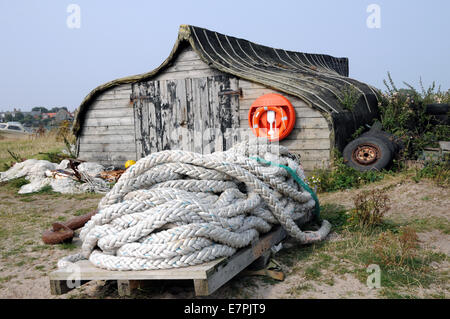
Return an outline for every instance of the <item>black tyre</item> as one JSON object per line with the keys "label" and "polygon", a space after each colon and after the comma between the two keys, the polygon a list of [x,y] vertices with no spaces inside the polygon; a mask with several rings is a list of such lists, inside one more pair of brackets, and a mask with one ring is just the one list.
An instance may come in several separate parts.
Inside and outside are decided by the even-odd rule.
{"label": "black tyre", "polygon": [[446,115],[450,110],[450,104],[446,104],[442,103],[443,104],[434,103],[436,104],[430,104],[426,105],[426,109],[425,110],[426,114],[433,115]]}
{"label": "black tyre", "polygon": [[344,148],[343,155],[344,160],[347,165],[354,168],[359,171],[380,170],[385,167],[391,162],[393,155],[392,146],[390,146],[385,139],[375,136],[362,136],[352,141]]}
{"label": "black tyre", "polygon": [[399,148],[395,141],[395,137],[392,135],[383,131],[377,131],[375,132],[367,132],[367,133],[360,136],[361,137],[374,137],[379,139],[383,141],[390,150],[392,155],[393,155],[397,152]]}

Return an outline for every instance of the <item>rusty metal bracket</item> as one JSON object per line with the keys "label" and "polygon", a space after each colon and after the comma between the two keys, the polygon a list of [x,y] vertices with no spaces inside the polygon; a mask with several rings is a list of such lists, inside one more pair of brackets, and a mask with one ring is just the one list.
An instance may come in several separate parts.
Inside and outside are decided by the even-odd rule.
{"label": "rusty metal bracket", "polygon": [[243,95],[243,93],[242,88],[237,89],[239,90],[228,90],[222,91],[218,93],[219,96],[230,95],[239,95],[241,98]]}

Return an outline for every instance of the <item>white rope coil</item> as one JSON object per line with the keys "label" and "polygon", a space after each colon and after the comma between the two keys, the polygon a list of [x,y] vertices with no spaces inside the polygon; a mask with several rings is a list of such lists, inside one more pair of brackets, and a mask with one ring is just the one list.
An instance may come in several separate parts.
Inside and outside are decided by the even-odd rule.
{"label": "white rope coil", "polygon": [[302,167],[288,156],[287,148],[272,144],[253,145],[243,142],[225,152],[218,152],[206,155],[190,152],[173,150],[154,153],[140,160],[125,172],[111,190],[99,203],[99,210],[81,230],[80,237],[83,241],[81,253],[63,258],[58,263],[58,267],[63,268],[73,262],[87,258],[96,266],[111,270],[137,270],[171,268],[195,265],[233,254],[240,248],[247,246],[261,234],[269,231],[274,224],[281,224],[289,234],[305,244],[324,239],[330,229],[330,224],[324,221],[318,232],[302,232],[298,225],[309,221],[314,217],[313,210],[316,204],[310,193],[304,190],[283,167],[265,165],[248,157],[255,156],[291,168],[301,179],[305,179]]}

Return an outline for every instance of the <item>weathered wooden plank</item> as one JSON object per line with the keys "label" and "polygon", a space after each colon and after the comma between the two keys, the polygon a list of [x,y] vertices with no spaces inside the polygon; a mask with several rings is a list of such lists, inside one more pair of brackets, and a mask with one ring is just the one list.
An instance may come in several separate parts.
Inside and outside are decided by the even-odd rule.
{"label": "weathered wooden plank", "polygon": [[200,58],[196,52],[190,47],[187,47],[179,53],[174,63],[176,63],[180,61],[189,60],[200,60]]}
{"label": "weathered wooden plank", "polygon": [[96,151],[101,152],[134,152],[136,151],[136,147],[135,143],[121,143],[123,144],[115,143],[82,143],[80,146],[80,152],[92,152]]}
{"label": "weathered wooden plank", "polygon": [[130,101],[131,90],[127,91],[119,91],[117,92],[107,91],[103,94],[99,96],[96,100],[98,101],[102,101],[119,100]]}
{"label": "weathered wooden plank", "polygon": [[[82,281],[99,280],[117,280],[119,293],[121,295],[130,295],[132,291],[141,285],[144,280],[170,280],[189,279],[194,280],[194,286],[197,295],[208,295],[214,292],[224,284],[243,270],[255,260],[268,251],[274,245],[278,243],[285,238],[287,234],[285,230],[278,225],[270,232],[253,241],[250,247],[246,247],[241,249],[233,256],[226,258],[220,258],[216,260],[198,265],[171,269],[148,270],[132,271],[111,271],[95,267],[92,263],[87,260],[83,260],[76,262],[79,270],[78,276]],[[52,283],[58,282],[59,283],[64,282],[74,274],[70,269],[59,269],[49,274],[49,278],[52,288]]]}
{"label": "weathered wooden plank", "polygon": [[207,111],[208,113],[208,119],[204,119],[206,120],[207,129],[204,131],[207,135],[204,141],[207,140],[209,150],[209,154],[215,151],[223,151],[223,138],[222,133],[220,129],[221,124],[219,98],[220,89],[220,85],[222,81],[217,81],[216,77],[208,77],[207,81],[209,100]]}
{"label": "weathered wooden plank", "polygon": [[135,142],[135,138],[134,134],[121,134],[111,135],[105,134],[107,135],[101,134],[94,134],[92,135],[82,135],[80,138],[80,142],[83,144],[95,144],[104,143],[127,144],[134,144]]}
{"label": "weathered wooden plank", "polygon": [[194,144],[195,139],[194,130],[195,124],[194,107],[193,100],[192,79],[184,79],[185,86],[186,98],[186,117],[182,125],[183,129],[183,144],[183,150],[191,151],[195,151]]}
{"label": "weathered wooden plank", "polygon": [[301,128],[303,129],[294,128],[290,134],[284,139],[288,140],[292,140],[299,139],[297,140],[312,139],[322,139],[326,138],[329,139],[330,133],[331,132],[327,129],[321,128],[318,129],[314,128]]}
{"label": "weathered wooden plank", "polygon": [[202,81],[205,86],[205,79],[191,79],[192,101],[192,113],[194,125],[193,130],[194,128],[194,152],[203,153],[203,132],[204,128],[202,118],[201,120],[202,115],[201,94],[201,87]]}
{"label": "weathered wooden plank", "polygon": [[163,80],[159,81],[160,89],[160,97],[161,101],[160,106],[160,123],[161,125],[160,130],[155,133],[161,137],[161,150],[166,150],[170,149],[170,143],[169,134],[171,125],[171,121],[172,107],[169,103],[168,82],[169,84],[170,80]]}
{"label": "weathered wooden plank", "polygon": [[199,71],[204,70],[207,72],[211,69],[210,68],[207,64],[203,63],[198,63],[203,61],[196,60],[197,63],[192,63],[193,62],[185,63],[181,63],[177,62],[176,64],[168,68],[163,72],[167,74],[173,73],[180,72]]}
{"label": "weathered wooden plank", "polygon": [[[61,295],[66,293],[74,289],[78,288],[79,287],[73,286],[69,287],[68,282],[68,280],[50,280],[50,293],[53,295]],[[80,286],[90,281],[88,280],[82,280],[84,281],[80,281]]]}
{"label": "weathered wooden plank", "polygon": [[90,109],[90,110],[86,112],[86,117],[93,118],[112,118],[117,117],[115,118],[128,117],[133,117],[133,107],[131,104],[130,106],[124,107],[120,107],[104,109]]}
{"label": "weathered wooden plank", "polygon": [[103,100],[110,100],[114,98],[119,99],[129,99],[132,90],[132,86],[131,83],[127,83],[129,84],[124,84],[117,86],[113,87],[102,92],[96,99],[96,101]]}
{"label": "weathered wooden plank", "polygon": [[168,80],[180,80],[188,78],[193,78],[191,79],[200,78],[204,78],[210,76],[219,75],[223,74],[219,71],[214,69],[209,68],[211,69],[200,70],[182,71],[167,72],[163,72],[155,77],[154,79],[155,81]]}
{"label": "weathered wooden plank", "polygon": [[124,99],[120,99],[106,100],[95,100],[91,105],[88,110],[101,110],[106,109],[106,110],[118,108],[124,108],[128,107],[131,108],[133,107],[133,102],[128,98]]}
{"label": "weathered wooden plank", "polygon": [[165,89],[165,93],[162,97],[163,101],[162,106],[162,119],[164,127],[163,134],[164,138],[167,142],[165,147],[162,149],[178,149],[178,141],[175,140],[174,135],[176,127],[179,123],[176,123],[177,119],[177,110],[178,106],[176,92],[177,80],[166,80],[164,85]]}
{"label": "weathered wooden plank", "polygon": [[326,149],[320,150],[315,149],[313,150],[303,150],[293,149],[290,151],[300,154],[301,158],[301,160],[314,160],[319,162],[323,160],[328,161],[330,158],[330,150]]}
{"label": "weathered wooden plank", "polygon": [[[131,92],[131,85],[133,84],[129,83],[125,83],[127,84],[121,84],[112,88],[112,91],[116,92],[124,91],[128,91]],[[108,92],[110,92],[111,90],[111,89],[107,91]]]}
{"label": "weathered wooden plank", "polygon": [[207,272],[207,278],[203,280],[194,280],[195,291],[197,296],[207,296],[211,294],[239,273],[265,252],[285,238],[287,234],[285,230],[278,226],[276,229],[265,235],[252,243],[251,247],[239,250],[236,254],[229,258],[218,264]]}
{"label": "weathered wooden plank", "polygon": [[[230,98],[231,121],[231,126],[232,130],[231,133],[231,137],[227,137],[227,143],[231,145],[225,145],[228,150],[232,145],[236,144],[239,138],[240,132],[236,129],[240,128],[239,111],[240,106],[239,105],[239,95],[231,95]],[[235,91],[239,90],[239,79],[233,77],[229,79],[230,81],[230,90]]]}
{"label": "weathered wooden plank", "polygon": [[189,48],[184,49],[172,63],[172,64],[161,73],[151,80],[157,81],[162,80],[184,80],[188,78],[199,78],[223,74],[217,70],[212,68],[207,64],[198,56],[196,52]]}
{"label": "weathered wooden plank", "polygon": [[263,88],[269,90],[271,89],[265,87],[258,83],[252,82],[244,79],[240,79],[239,83],[239,87],[240,87],[243,89],[250,89],[252,88],[259,89]]}
{"label": "weathered wooden plank", "polygon": [[[304,169],[308,176],[309,176],[311,172],[318,168],[325,168],[329,167],[330,163],[329,162],[324,160],[325,161],[311,160],[301,159],[301,163]],[[295,153],[295,152],[296,151],[292,152]]]}
{"label": "weathered wooden plank", "polygon": [[134,119],[131,115],[131,117],[113,118],[86,118],[84,123],[83,125],[87,127],[92,126],[98,127],[99,126],[123,126],[121,125],[130,126],[134,126]]}
{"label": "weathered wooden plank", "polygon": [[299,140],[301,139],[289,140],[285,139],[281,141],[280,140],[280,144],[287,147],[291,150],[329,150],[330,148],[330,140],[327,138],[323,139],[319,139]]}
{"label": "weathered wooden plank", "polygon": [[174,81],[175,87],[172,93],[171,100],[172,105],[173,103],[173,129],[169,132],[172,145],[172,149],[181,149],[183,150],[187,143],[187,142],[183,140],[190,138],[184,135],[185,132],[187,132],[186,125],[186,89],[185,80],[178,80]]}
{"label": "weathered wooden plank", "polygon": [[160,116],[161,112],[160,87],[160,83],[155,81],[148,82],[148,90],[147,94],[151,96],[151,98],[148,102],[148,115],[149,135],[150,153],[156,152],[161,150],[161,138],[159,132],[161,129],[161,118]]}
{"label": "weathered wooden plank", "polygon": [[197,56],[195,57],[188,57],[181,59],[176,60],[171,66],[192,66],[191,70],[192,69],[196,69],[198,68],[202,69],[206,68],[210,68],[210,66],[203,61]]}
{"label": "weathered wooden plank", "polygon": [[[134,134],[135,132],[136,153],[138,154],[138,157],[142,156],[143,152],[142,144],[141,142],[142,138],[141,131],[143,125],[142,122],[142,113],[143,101],[141,100],[135,100],[133,104],[133,111],[134,117],[135,129]],[[140,84],[133,84],[132,89],[133,92],[141,92],[141,90],[142,84],[138,83]]]}
{"label": "weathered wooden plank", "polygon": [[90,161],[109,162],[119,162],[124,163],[128,160],[136,160],[136,151],[130,152],[110,152],[88,151],[84,151],[80,150],[78,158],[82,160]]}
{"label": "weathered wooden plank", "polygon": [[211,124],[211,116],[212,116],[209,98],[208,89],[208,77],[200,79],[195,79],[194,81],[199,88],[198,103],[198,107],[199,113],[196,115],[199,119],[201,123],[201,138],[198,142],[202,143],[202,154],[208,154],[212,152],[211,137],[211,131],[213,130],[207,129],[212,127]]}
{"label": "weathered wooden plank", "polygon": [[309,107],[307,103],[306,103],[302,100],[296,97],[287,94],[283,94],[279,92],[272,90],[264,89],[252,90],[248,90],[242,89],[242,95],[240,99],[243,105],[251,104],[251,103],[259,97],[266,94],[271,93],[275,93],[280,94],[286,97],[290,102],[293,106],[300,107]]}
{"label": "weathered wooden plank", "polygon": [[119,296],[130,296],[134,291],[142,286],[143,282],[138,280],[117,280],[117,282],[118,292]]}
{"label": "weathered wooden plank", "polygon": [[96,134],[105,135],[122,135],[120,134],[129,135],[134,134],[135,128],[133,125],[119,125],[115,126],[99,126],[83,127],[80,137],[90,135],[98,135]]}
{"label": "weathered wooden plank", "polygon": [[[296,129],[294,128],[290,134],[284,139],[287,140],[307,140],[320,139],[329,138],[329,136],[330,132],[328,130],[324,129],[308,129],[310,128],[302,129]],[[251,130],[248,126],[246,127],[241,127],[239,130],[242,132],[251,136],[254,136]]]}
{"label": "weathered wooden plank", "polygon": [[[156,134],[152,136],[151,128],[154,127],[151,121],[151,117],[149,105],[153,103],[152,99],[155,99],[153,90],[150,95],[152,96],[150,100],[141,100],[142,105],[141,108],[142,108],[140,133],[139,148],[137,145],[137,150],[139,149],[141,153],[137,153],[138,158],[143,157],[151,153],[153,139]],[[148,84],[144,84],[141,89],[140,94],[145,95],[149,95],[149,88]]]}
{"label": "weathered wooden plank", "polygon": [[[80,276],[82,280],[135,280],[172,279],[176,280],[183,279],[207,279],[207,270],[208,270],[221,263],[226,258],[219,258],[219,259],[199,265],[169,269],[148,270],[130,271],[112,271],[103,269],[96,267],[90,262],[87,260],[82,260],[75,263],[80,267]],[[72,272],[63,269],[59,269],[49,274],[50,280],[66,280],[69,276],[73,276]]]}

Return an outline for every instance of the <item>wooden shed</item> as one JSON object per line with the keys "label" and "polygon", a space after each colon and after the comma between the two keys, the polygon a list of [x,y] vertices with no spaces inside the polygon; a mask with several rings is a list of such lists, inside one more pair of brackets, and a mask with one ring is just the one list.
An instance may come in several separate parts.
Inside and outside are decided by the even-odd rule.
{"label": "wooden shed", "polygon": [[[296,118],[294,129],[280,144],[289,147],[292,152],[299,153],[305,170],[309,171],[318,166],[330,165],[333,147],[342,150],[353,132],[362,125],[369,123],[378,115],[377,89],[348,77],[348,59],[321,54],[312,54],[276,49],[190,25],[182,25],[176,42],[168,58],[155,70],[139,75],[118,79],[99,86],[86,96],[78,109],[74,123],[73,131],[77,138],[77,154],[80,159],[99,162],[105,165],[123,166],[125,161],[131,159],[136,160],[153,152],[169,149],[180,149],[206,153],[227,149],[226,136],[228,128],[249,129],[248,112],[255,99],[267,93],[277,93],[287,98],[295,108]],[[341,101],[350,90],[357,92],[357,101],[352,108],[345,108]]]}

